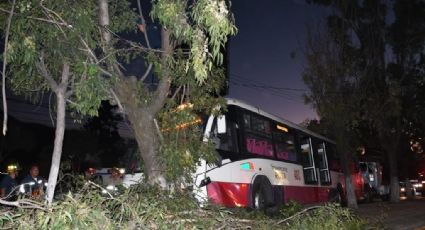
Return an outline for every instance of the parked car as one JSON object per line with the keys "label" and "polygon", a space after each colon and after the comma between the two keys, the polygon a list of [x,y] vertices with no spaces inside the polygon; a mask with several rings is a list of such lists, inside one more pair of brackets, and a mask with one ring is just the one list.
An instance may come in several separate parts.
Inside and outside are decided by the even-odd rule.
{"label": "parked car", "polygon": [[405,182],[400,182],[400,195],[403,196],[409,196],[407,195],[416,196],[425,196],[425,181],[411,180],[409,180]]}
{"label": "parked car", "polygon": [[400,190],[400,196],[407,196],[411,195],[413,196],[415,195],[415,191],[413,185],[408,186],[410,185],[409,184],[405,182],[399,182]]}
{"label": "parked car", "polygon": [[96,183],[104,187],[104,190],[102,190],[102,193],[114,193],[118,191],[118,186],[123,186],[121,187],[127,188],[134,184],[141,182],[143,179],[143,174],[140,170],[136,170],[130,173],[126,173],[126,170],[123,168],[118,168],[115,167],[111,168],[102,168],[98,169],[90,168],[86,171],[86,177]]}
{"label": "parked car", "polygon": [[410,181],[412,185],[414,190],[414,194],[420,196],[425,196],[425,194],[424,181],[414,180],[410,180]]}

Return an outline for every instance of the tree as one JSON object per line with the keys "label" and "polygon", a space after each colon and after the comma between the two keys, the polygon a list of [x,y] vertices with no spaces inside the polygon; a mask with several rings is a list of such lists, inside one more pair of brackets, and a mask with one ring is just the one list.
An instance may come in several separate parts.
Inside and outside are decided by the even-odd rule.
{"label": "tree", "polygon": [[[144,165],[144,170],[150,182],[160,184],[163,188],[166,184],[165,179],[167,172],[166,165],[175,162],[175,159],[187,159],[186,164],[176,164],[171,169],[176,170],[177,165],[193,167],[201,156],[208,157],[204,151],[196,151],[185,145],[169,146],[170,142],[161,138],[181,138],[185,136],[161,135],[161,129],[171,128],[164,119],[168,117],[161,114],[162,124],[158,124],[158,117],[161,110],[165,107],[165,111],[176,114],[174,105],[185,102],[189,102],[194,106],[190,108],[191,112],[202,110],[212,111],[219,101],[214,97],[220,90],[223,80],[223,72],[216,68],[222,64],[223,58],[222,51],[229,35],[234,34],[236,30],[232,22],[230,13],[225,1],[211,1],[207,0],[193,1],[181,1],[161,0],[153,1],[150,16],[161,25],[161,49],[153,49],[150,44],[147,28],[148,21],[143,17],[144,13],[140,1],[137,1],[140,20],[142,24],[145,45],[137,44],[137,48],[143,53],[147,61],[146,73],[142,77],[126,76],[120,67],[111,40],[112,36],[108,29],[111,22],[108,9],[108,0],[99,0],[99,6],[100,24],[103,28],[103,56],[111,58],[104,64],[112,76],[119,78],[113,88],[116,93],[116,100],[122,111],[132,125]],[[154,72],[158,79],[158,86],[152,90],[144,81],[152,66],[154,66]],[[172,102],[177,98],[181,98],[179,103]],[[165,145],[159,149],[161,142]],[[134,43],[130,43],[130,47],[134,47]],[[173,130],[179,133],[183,130]]]}
{"label": "tree", "polygon": [[355,126],[376,133],[381,146],[385,150],[389,163],[390,172],[391,202],[399,202],[399,190],[397,157],[410,138],[415,128],[423,125],[422,119],[417,119],[424,104],[418,98],[423,89],[420,83],[423,78],[423,57],[424,31],[423,27],[424,15],[424,4],[420,1],[395,1],[394,8],[395,21],[389,26],[386,18],[387,4],[381,1],[354,1],[350,2],[330,1],[318,1],[312,1],[331,7],[334,11],[328,18],[328,28],[337,28],[342,25],[346,25],[342,31],[332,30],[331,34],[337,35],[342,33],[347,39],[347,45],[352,52],[348,53],[353,61],[352,69],[357,83],[357,95],[359,103],[350,112],[358,111],[358,115],[354,119]]}
{"label": "tree", "polygon": [[424,122],[421,114],[425,108],[423,102],[420,98],[424,91],[423,82],[424,60],[425,28],[424,24],[425,20],[425,4],[421,1],[407,1],[399,0],[394,3],[393,10],[395,14],[395,20],[387,29],[387,37],[388,43],[391,48],[392,54],[387,64],[386,72],[387,96],[382,107],[385,111],[384,116],[375,114],[375,119],[380,135],[382,145],[387,152],[389,158],[391,173],[391,201],[396,202],[399,200],[399,188],[397,166],[397,152],[401,149],[407,149],[410,140],[417,127],[423,127]]}
{"label": "tree", "polygon": [[[347,194],[347,206],[353,208],[357,208],[357,203],[353,185],[351,179],[351,173],[349,167],[349,163],[351,160],[351,155],[354,151],[353,147],[350,142],[352,122],[357,115],[356,110],[352,110],[358,104],[357,93],[358,82],[356,80],[356,75],[353,71],[353,62],[351,50],[349,47],[350,42],[347,38],[344,33],[339,33],[334,38],[332,32],[328,29],[324,27],[323,32],[319,30],[313,34],[310,30],[305,50],[306,66],[303,72],[303,77],[305,84],[309,87],[310,91],[306,98],[308,103],[312,104],[321,118],[326,118],[331,133],[333,133],[337,144],[337,150],[340,155],[340,159],[345,178],[345,182]],[[344,28],[339,28],[342,32]]]}
{"label": "tree", "polygon": [[[141,2],[137,1],[139,16],[139,29],[142,33],[145,44],[123,38],[120,34],[136,27],[136,15],[129,2],[117,0],[79,1],[37,1],[28,0],[17,3],[15,12],[9,10],[15,3],[1,3],[1,22],[5,22],[7,14],[14,15],[10,28],[11,33],[8,52],[10,81],[13,91],[18,93],[43,92],[50,90],[56,97],[57,106],[55,147],[53,153],[47,195],[51,204],[59,166],[65,125],[64,121],[66,105],[83,115],[96,116],[101,100],[109,100],[117,104],[132,125],[144,164],[144,168],[149,181],[163,185],[167,155],[161,154],[159,147],[161,136],[161,127],[156,118],[161,110],[165,108],[169,113],[173,112],[171,101],[179,98],[183,102],[192,102],[195,106],[190,109],[191,113],[207,108],[211,111],[220,101],[215,98],[223,82],[223,72],[218,68],[224,60],[221,53],[228,36],[236,32],[226,1],[180,1],[162,0],[152,1],[151,15],[153,20],[161,25],[161,49],[152,48],[149,41],[147,21],[144,17]],[[134,57],[143,57],[147,64],[143,76],[126,76],[121,63]],[[179,150],[171,153],[189,155],[187,163],[195,164],[201,155],[182,146]],[[144,82],[152,69],[158,79],[158,86],[154,89]]]}
{"label": "tree", "polygon": [[[97,110],[102,99],[108,96],[106,89],[110,88],[110,79],[102,78],[97,64],[87,56],[90,51],[95,50],[100,42],[100,36],[96,25],[97,21],[96,4],[91,1],[28,1],[13,3],[6,2],[1,4],[2,13],[0,20],[3,23],[8,15],[13,15],[10,26],[10,38],[7,44],[8,50],[6,58],[9,62],[8,71],[10,86],[15,93],[20,93],[32,97],[38,93],[44,93],[49,92],[55,95],[56,101],[56,128],[54,146],[47,190],[47,200],[50,205],[53,199],[60,163],[65,127],[65,119],[67,104],[81,114],[93,116],[97,114]],[[127,23],[129,18],[116,16]],[[118,31],[126,29],[122,24]]]}

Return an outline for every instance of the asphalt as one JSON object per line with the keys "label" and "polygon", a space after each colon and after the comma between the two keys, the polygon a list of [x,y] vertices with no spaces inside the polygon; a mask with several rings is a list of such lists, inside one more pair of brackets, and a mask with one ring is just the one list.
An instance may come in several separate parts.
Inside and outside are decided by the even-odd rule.
{"label": "asphalt", "polygon": [[368,220],[372,225],[379,226],[378,228],[388,229],[403,230],[418,229],[425,230],[425,197],[417,197],[409,199],[402,197],[399,203],[392,203],[386,202],[376,201],[372,203],[363,204],[359,204],[359,208],[355,211],[359,216]]}

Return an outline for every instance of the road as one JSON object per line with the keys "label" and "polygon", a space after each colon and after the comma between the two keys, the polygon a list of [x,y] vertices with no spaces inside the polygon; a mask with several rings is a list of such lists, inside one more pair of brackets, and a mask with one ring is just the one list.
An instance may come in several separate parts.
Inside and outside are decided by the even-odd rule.
{"label": "road", "polygon": [[377,201],[373,203],[365,204],[360,204],[359,208],[356,212],[359,216],[367,219],[372,223],[376,223],[383,228],[388,229],[397,229],[403,230],[418,229],[425,230],[425,197],[419,197],[408,199],[402,197],[401,201],[399,203],[379,202]]}

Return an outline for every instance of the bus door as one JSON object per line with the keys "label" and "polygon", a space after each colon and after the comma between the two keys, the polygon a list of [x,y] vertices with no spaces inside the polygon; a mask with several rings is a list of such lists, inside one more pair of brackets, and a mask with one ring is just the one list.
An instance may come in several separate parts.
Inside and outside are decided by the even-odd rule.
{"label": "bus door", "polygon": [[306,184],[316,184],[318,181],[316,168],[314,158],[312,145],[312,141],[310,137],[304,137],[300,139],[301,156],[300,154],[300,156],[303,167],[304,175],[304,180]]}
{"label": "bus door", "polygon": [[327,157],[326,150],[326,146],[324,142],[320,142],[315,145],[316,154],[317,154],[315,158],[315,163],[319,176],[321,186],[322,185],[327,185],[331,183],[330,173],[329,170]]}

